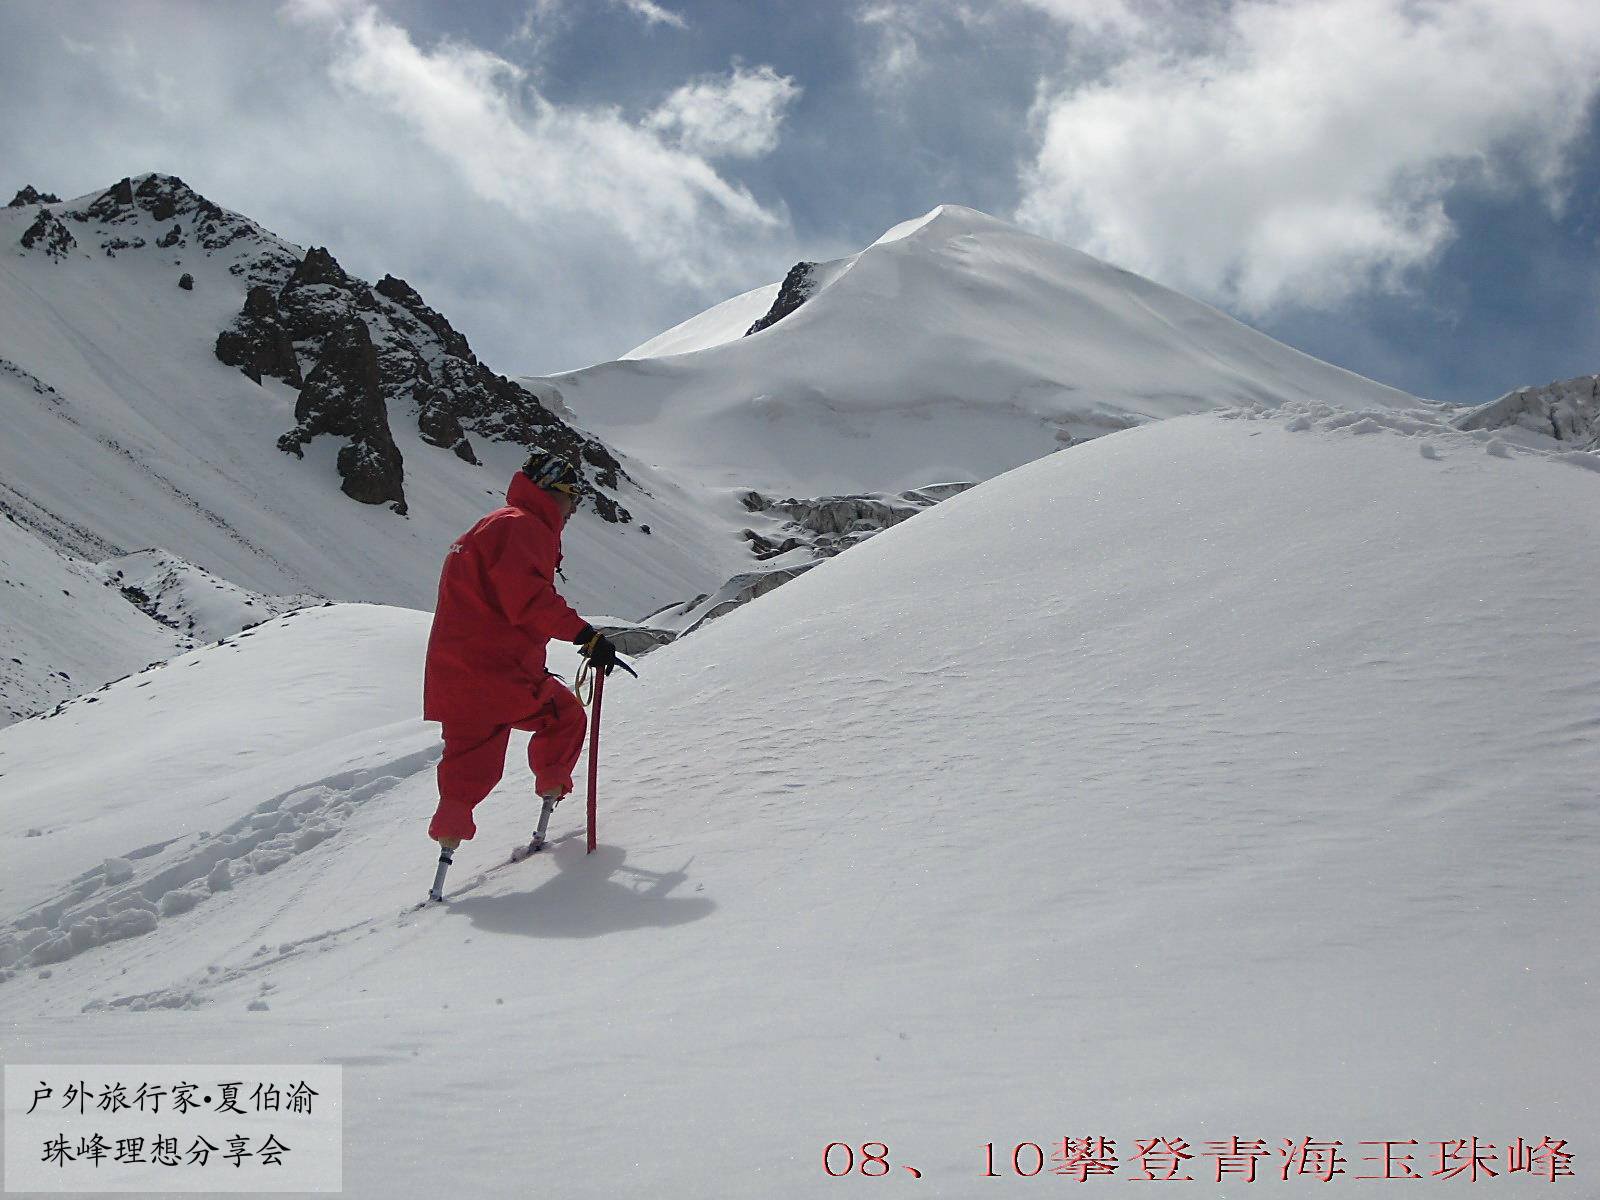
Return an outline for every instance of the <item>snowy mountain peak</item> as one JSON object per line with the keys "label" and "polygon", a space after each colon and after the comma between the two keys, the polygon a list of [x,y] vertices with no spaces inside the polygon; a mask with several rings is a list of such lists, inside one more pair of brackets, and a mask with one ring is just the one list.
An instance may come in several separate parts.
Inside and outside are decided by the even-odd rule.
{"label": "snowy mountain peak", "polygon": [[1017,233],[1022,231],[1017,226],[976,209],[954,204],[941,204],[919,217],[898,223],[889,229],[876,240],[873,245],[886,245],[921,234],[939,237],[965,236],[999,231]]}
{"label": "snowy mountain peak", "polygon": [[947,203],[893,227],[857,254],[825,263],[799,262],[783,281],[724,302],[633,350],[624,360],[535,382],[541,394],[564,403],[606,439],[690,478],[788,495],[891,493],[937,480],[982,480],[1076,441],[1154,420],[1236,404],[1317,401],[1353,408],[1414,406],[1417,399],[1306,356],[1197,301],[977,210]]}
{"label": "snowy mountain peak", "polygon": [[[632,517],[617,493],[628,483],[620,463],[603,444],[574,431],[530,394],[484,367],[463,337],[406,282],[388,274],[375,288],[345,270],[325,246],[304,250],[205,197],[177,176],[155,172],[127,177],[105,189],[62,202],[25,186],[16,207],[39,205],[32,223],[16,238],[22,250],[64,264],[100,257],[141,256],[149,269],[163,263],[174,269],[166,285],[195,289],[195,256],[205,260],[198,285],[209,295],[232,295],[233,315],[208,330],[217,358],[259,383],[269,376],[296,390],[312,389],[296,406],[294,425],[275,438],[278,448],[301,457],[307,442],[325,433],[348,439],[334,461],[345,494],[368,503],[388,503],[406,513],[405,462],[389,423],[413,423],[425,443],[445,449],[470,465],[481,461],[468,436],[557,450],[579,463],[594,485],[592,507],[606,522],[627,523]],[[364,341],[377,360],[371,370],[351,360],[365,355]],[[317,372],[331,346],[340,360]]]}
{"label": "snowy mountain peak", "polygon": [[15,195],[6,207],[22,207],[41,204],[60,203],[60,197],[47,193],[41,193],[31,185],[24,185]]}

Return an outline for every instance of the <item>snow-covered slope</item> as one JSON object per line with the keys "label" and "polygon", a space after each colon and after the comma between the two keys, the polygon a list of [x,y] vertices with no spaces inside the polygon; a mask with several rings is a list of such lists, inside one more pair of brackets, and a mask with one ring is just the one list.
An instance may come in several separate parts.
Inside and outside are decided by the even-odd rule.
{"label": "snow-covered slope", "polygon": [[[229,836],[232,822],[250,817],[282,779],[296,779],[299,792],[350,763],[367,764],[394,739],[396,757],[414,756],[409,776],[433,754],[433,730],[415,718],[420,707],[420,646],[428,634],[428,614],[380,606],[336,605],[293,612],[214,645],[199,648],[63,706],[56,714],[21,722],[0,735],[0,771],[7,779],[3,812],[6,835],[27,834],[0,886],[0,904],[22,910],[72,885],[83,868],[116,857],[171,872],[173,855],[200,843],[214,851],[218,838],[237,846],[233,855],[212,855],[198,875],[204,879],[223,857],[244,859],[256,846]],[[19,770],[38,753],[54,764],[42,774]],[[165,857],[145,848],[158,842]]]}
{"label": "snow-covered slope", "polygon": [[733,297],[654,337],[621,357],[626,360],[687,353],[722,344],[743,336],[750,326],[769,310],[779,291],[779,284],[770,284]]}
{"label": "snow-covered slope", "polygon": [[155,662],[165,660],[189,644],[181,632],[150,618],[82,561],[60,554],[9,515],[4,506],[4,488],[0,488],[0,562],[0,726]]}
{"label": "snow-covered slope", "polygon": [[970,209],[944,206],[896,227],[859,255],[817,266],[800,307],[759,333],[742,337],[771,288],[737,297],[636,349],[626,359],[528,384],[543,395],[561,398],[585,425],[638,458],[691,480],[802,496],[894,490],[940,481],[984,479],[1078,439],[1159,418],[1244,402],[1316,401],[1350,407],[1409,407],[1417,400],[1299,353],[1205,306],[1124,271]]}
{"label": "snow-covered slope", "polygon": [[[899,1183],[857,1184],[925,1196],[1028,1195],[1072,1181],[1012,1178],[1012,1146],[1102,1135],[1131,1157],[1137,1138],[1185,1138],[1203,1195],[1324,1194],[1309,1177],[1278,1185],[1285,1139],[1342,1140],[1349,1177],[1372,1172],[1366,1140],[1415,1138],[1419,1171],[1439,1166],[1436,1141],[1565,1138],[1582,1159],[1597,1118],[1591,984],[1600,945],[1597,695],[1600,637],[1591,616],[1600,542],[1595,526],[1529,516],[1592,511],[1600,496],[1594,456],[1532,454],[1421,412],[1294,405],[1157,422],[1051,455],[950,499],[657,653],[606,692],[598,853],[571,839],[527,864],[497,866],[533,813],[519,745],[456,865],[448,907],[399,917],[431,879],[432,731],[412,715],[425,620],[396,610],[331,608],[299,614],[0,734],[6,905],[15,975],[0,985],[13,1061],[344,1062],[344,1188],[354,1196],[549,1194],[810,1197],[849,1186],[822,1173],[827,1143],[887,1142]],[[1264,1139],[1263,1183],[1214,1182],[1213,1139]],[[1499,1157],[1498,1192],[1543,1195]],[[575,805],[557,812],[558,836],[582,825]],[[986,1142],[1003,1178],[984,1179]]]}
{"label": "snow-covered slope", "polygon": [[95,573],[153,619],[181,633],[191,641],[208,642],[227,637],[286,612],[322,603],[317,596],[273,596],[250,592],[163,550],[142,550],[97,564]]}
{"label": "snow-covered slope", "polygon": [[[568,528],[565,590],[581,609],[629,619],[712,595],[751,569],[789,571],[848,543],[810,537],[777,511],[752,513],[740,500],[753,488],[775,500],[896,495],[914,487],[984,479],[1090,433],[1242,399],[1312,398],[1334,404],[1404,403],[1407,398],[1286,349],[1206,307],[971,210],[945,207],[898,226],[860,254],[797,267],[782,286],[755,289],[649,341],[627,360],[533,385],[544,405],[477,363],[464,339],[407,284],[388,276],[369,288],[320,248],[309,252],[212,203],[172,176],[144,175],[97,194],[2,209],[0,213],[0,397],[10,415],[0,457],[4,500],[49,547],[89,564],[148,549],[178,557],[244,592],[431,606],[442,548],[499,499],[528,442],[560,434],[609,491]],[[561,421],[574,411],[598,434],[587,441]],[[801,545],[780,562],[767,555],[798,536]],[[368,374],[376,379],[374,397],[357,395]],[[633,451],[618,463],[607,443]]]}

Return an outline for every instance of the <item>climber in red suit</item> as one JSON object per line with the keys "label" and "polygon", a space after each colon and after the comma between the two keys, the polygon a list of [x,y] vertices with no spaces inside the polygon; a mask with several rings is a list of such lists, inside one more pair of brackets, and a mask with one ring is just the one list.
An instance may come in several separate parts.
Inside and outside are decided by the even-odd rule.
{"label": "climber in red suit", "polygon": [[582,493],[582,478],[567,460],[537,449],[510,482],[506,505],[487,515],[453,543],[445,559],[426,657],[423,719],[441,722],[445,751],[436,771],[440,799],[428,835],[450,850],[474,836],[473,808],[501,781],[511,729],[531,732],[529,759],[539,797],[557,801],[573,789],[572,774],[586,735],[585,710],[570,690],[546,669],[546,644],[551,637],[572,641],[595,668],[609,675],[617,660],[615,646],[580,617],[555,590],[554,581],[561,561],[560,536]]}

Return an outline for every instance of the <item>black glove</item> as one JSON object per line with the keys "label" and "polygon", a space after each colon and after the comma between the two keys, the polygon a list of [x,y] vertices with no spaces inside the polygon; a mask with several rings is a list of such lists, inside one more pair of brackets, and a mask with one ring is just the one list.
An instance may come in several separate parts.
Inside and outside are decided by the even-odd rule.
{"label": "black glove", "polygon": [[608,676],[619,663],[617,648],[609,639],[595,630],[592,626],[586,625],[574,641],[583,657],[588,660],[592,667]]}

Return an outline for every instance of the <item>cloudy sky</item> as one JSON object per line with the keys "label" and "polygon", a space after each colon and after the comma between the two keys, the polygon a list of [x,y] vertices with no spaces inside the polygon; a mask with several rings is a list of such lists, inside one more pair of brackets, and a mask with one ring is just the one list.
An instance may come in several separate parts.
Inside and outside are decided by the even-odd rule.
{"label": "cloudy sky", "polygon": [[840,256],[943,201],[970,205],[1083,249],[1211,303],[1305,351],[1421,395],[1475,403],[1517,386],[1600,371],[1600,5],[1591,0],[973,0],[310,0],[192,3],[0,1],[0,185],[81,194],[149,169],[169,172],[301,245],[324,244],[357,275],[402,275],[469,336],[484,359],[502,373],[544,373],[610,358],[726,296],[779,279],[795,259]]}

